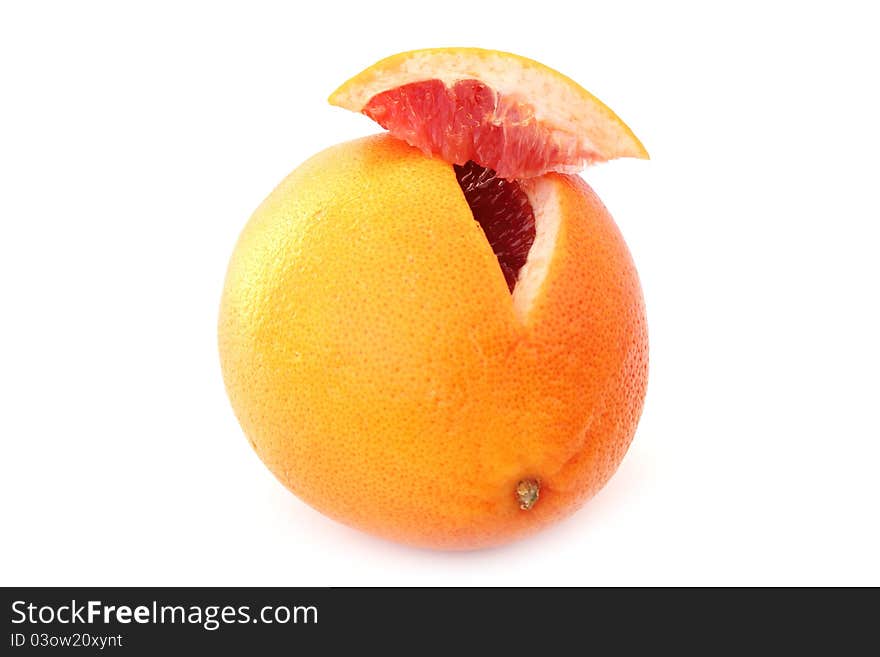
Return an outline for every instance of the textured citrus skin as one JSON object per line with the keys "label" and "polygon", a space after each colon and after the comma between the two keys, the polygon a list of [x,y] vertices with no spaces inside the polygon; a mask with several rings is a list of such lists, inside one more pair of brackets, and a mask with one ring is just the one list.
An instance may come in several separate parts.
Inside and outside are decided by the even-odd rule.
{"label": "textured citrus skin", "polygon": [[[389,539],[432,548],[469,549],[500,544],[531,533],[573,512],[607,482],[626,452],[641,411],[647,376],[647,334],[640,286],[628,250],[610,215],[592,190],[578,177],[548,173],[559,195],[561,214],[555,248],[543,286],[525,320],[518,318],[498,262],[463,197],[452,168],[385,134],[333,146],[300,165],[256,210],[239,239],[229,267],[220,312],[219,343],[223,375],[234,410],[257,453],[281,482],[314,508],[338,520]],[[524,477],[540,480],[540,499],[529,511],[520,510],[514,491]]]}

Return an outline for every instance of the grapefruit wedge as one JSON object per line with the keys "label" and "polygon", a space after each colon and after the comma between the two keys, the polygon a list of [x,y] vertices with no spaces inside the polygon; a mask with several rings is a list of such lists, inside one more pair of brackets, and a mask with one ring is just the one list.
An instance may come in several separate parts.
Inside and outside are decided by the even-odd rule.
{"label": "grapefruit wedge", "polygon": [[536,177],[550,171],[576,173],[587,165],[620,157],[649,158],[646,150],[630,129],[613,111],[571,79],[543,64],[511,53],[473,48],[441,48],[409,51],[382,60],[345,82],[329,97],[329,103],[367,115],[396,136],[427,154],[461,166],[472,161],[508,180]]}

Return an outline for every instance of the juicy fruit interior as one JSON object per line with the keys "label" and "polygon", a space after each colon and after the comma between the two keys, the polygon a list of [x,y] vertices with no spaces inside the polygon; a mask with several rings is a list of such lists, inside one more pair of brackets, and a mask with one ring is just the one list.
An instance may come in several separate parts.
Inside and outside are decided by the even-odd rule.
{"label": "juicy fruit interior", "polygon": [[481,226],[497,258],[510,291],[513,292],[521,268],[525,264],[536,235],[535,216],[528,198],[518,182],[501,178],[492,170],[470,161],[463,165],[454,165],[457,179],[475,219]]}
{"label": "juicy fruit interior", "polygon": [[476,79],[459,80],[448,86],[441,80],[433,79],[403,85],[374,95],[361,111],[397,137],[427,153],[459,165],[471,160],[493,169],[505,178],[524,178],[540,175],[550,170],[568,171],[579,169],[581,163],[595,159],[595,153],[580,150],[577,138],[555,139],[534,115],[533,107],[518,97],[501,94]]}

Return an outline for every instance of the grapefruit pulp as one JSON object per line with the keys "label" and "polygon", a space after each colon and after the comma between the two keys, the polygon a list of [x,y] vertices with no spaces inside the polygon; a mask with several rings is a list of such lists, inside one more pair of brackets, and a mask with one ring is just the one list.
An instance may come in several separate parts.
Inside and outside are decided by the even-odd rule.
{"label": "grapefruit pulp", "polygon": [[395,135],[428,154],[459,165],[471,160],[508,179],[538,176],[549,171],[577,172],[586,164],[622,157],[648,158],[646,150],[625,123],[604,104],[572,80],[538,62],[508,53],[472,48],[448,48],[411,51],[384,59],[347,81],[330,96],[330,103],[367,115]]}

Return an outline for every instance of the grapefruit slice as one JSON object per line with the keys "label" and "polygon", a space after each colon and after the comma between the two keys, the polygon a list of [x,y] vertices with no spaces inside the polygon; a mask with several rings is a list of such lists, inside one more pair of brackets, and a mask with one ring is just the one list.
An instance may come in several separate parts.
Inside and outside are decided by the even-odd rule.
{"label": "grapefruit slice", "polygon": [[473,48],[443,48],[409,51],[382,60],[345,82],[329,97],[329,103],[369,116],[397,137],[428,154],[460,166],[472,161],[493,171],[501,178],[516,179],[535,177],[551,171],[576,173],[589,164],[622,157],[648,158],[648,152],[626,124],[603,103],[568,77],[535,61],[511,53]]}

